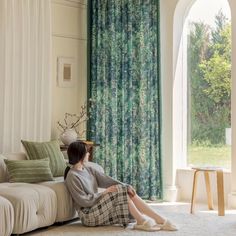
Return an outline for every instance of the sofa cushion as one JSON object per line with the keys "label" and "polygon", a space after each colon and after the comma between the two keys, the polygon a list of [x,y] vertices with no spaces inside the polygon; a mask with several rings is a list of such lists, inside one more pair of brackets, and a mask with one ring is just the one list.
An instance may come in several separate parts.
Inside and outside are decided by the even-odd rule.
{"label": "sofa cushion", "polygon": [[13,234],[21,234],[41,227],[45,227],[53,224],[55,221],[57,210],[57,198],[55,192],[46,186],[42,186],[37,184],[17,183],[0,183],[0,195],[8,200],[12,204],[14,211],[14,223]]}
{"label": "sofa cushion", "polygon": [[4,161],[4,160],[7,158],[2,155],[0,155],[0,183],[5,182],[9,181],[8,180],[7,174],[7,170],[6,165]]}
{"label": "sofa cushion", "polygon": [[0,183],[4,182],[8,182],[9,180],[9,178],[6,165],[4,161],[4,159],[13,160],[27,160],[27,158],[26,154],[22,152],[17,152],[19,153],[4,153],[1,155],[0,156]]}
{"label": "sofa cushion", "polygon": [[45,159],[43,158],[49,157],[50,162],[50,166],[53,176],[63,176],[66,166],[64,158],[62,152],[60,151],[60,147],[58,141],[54,140],[55,141],[43,142],[32,142],[21,140],[23,141],[21,141],[27,153],[30,160],[41,159]]}
{"label": "sofa cushion", "polygon": [[12,231],[13,231],[14,217],[14,211],[11,203],[6,199],[0,196],[0,210],[1,214],[0,221],[0,235],[3,236],[7,236],[11,235]]}
{"label": "sofa cushion", "polygon": [[76,212],[72,198],[66,187],[65,183],[64,182],[64,178],[62,177],[57,177],[56,176],[55,181],[52,181],[42,182],[38,184],[46,186],[50,188],[56,193],[58,206],[57,207],[57,211],[56,222],[62,222],[73,219],[73,218],[77,217],[77,212]]}
{"label": "sofa cushion", "polygon": [[5,156],[3,157],[9,160],[27,160],[27,156],[26,153],[22,152],[17,152],[15,153],[3,153],[2,156]]}
{"label": "sofa cushion", "polygon": [[5,159],[4,161],[6,164],[9,177],[9,182],[17,182],[34,183],[42,181],[46,181],[53,180],[53,177],[51,171],[49,167],[49,159],[33,160],[20,160],[22,161],[16,160],[9,160]]}

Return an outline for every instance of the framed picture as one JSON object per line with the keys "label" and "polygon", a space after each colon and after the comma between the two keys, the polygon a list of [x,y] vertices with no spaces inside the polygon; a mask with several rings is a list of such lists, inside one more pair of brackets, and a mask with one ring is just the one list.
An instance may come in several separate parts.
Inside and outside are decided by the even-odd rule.
{"label": "framed picture", "polygon": [[58,57],[57,65],[58,67],[58,72],[57,76],[58,84],[59,87],[73,87],[75,83],[74,66],[74,59],[69,57]]}

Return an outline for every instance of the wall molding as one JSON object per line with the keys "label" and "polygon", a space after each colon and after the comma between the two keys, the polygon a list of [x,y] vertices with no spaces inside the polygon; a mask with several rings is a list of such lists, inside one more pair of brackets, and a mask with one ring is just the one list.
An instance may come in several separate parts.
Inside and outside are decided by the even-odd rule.
{"label": "wall molding", "polygon": [[178,200],[178,196],[179,188],[175,185],[166,185],[168,186],[164,186],[163,191],[163,197],[164,201],[172,202],[176,202]]}
{"label": "wall molding", "polygon": [[85,0],[52,0],[52,3],[60,5],[64,5],[65,6],[79,8],[86,9],[87,7],[87,1]]}
{"label": "wall molding", "polygon": [[77,36],[79,35],[72,35],[64,34],[54,33],[53,31],[52,36],[54,37],[65,38],[77,40],[87,41],[87,39],[85,38],[81,38]]}
{"label": "wall molding", "polygon": [[230,192],[232,193],[228,194],[228,207],[231,209],[236,209],[236,192]]}

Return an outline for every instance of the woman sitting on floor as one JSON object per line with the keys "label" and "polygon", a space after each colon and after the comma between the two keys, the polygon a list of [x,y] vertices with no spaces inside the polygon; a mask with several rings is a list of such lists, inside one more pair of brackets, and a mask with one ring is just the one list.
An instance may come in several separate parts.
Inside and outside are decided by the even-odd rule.
{"label": "woman sitting on floor", "polygon": [[[132,216],[138,223],[134,225],[134,229],[149,231],[168,230],[172,231],[177,230],[176,226],[172,224],[169,220],[165,219],[159,215],[144,202],[136,193],[132,186],[120,182],[102,173],[91,167],[86,166],[86,162],[88,161],[89,153],[86,148],[86,144],[82,142],[79,141],[71,143],[67,150],[69,162],[72,166],[66,168],[64,177],[65,179],[65,183],[73,199],[80,218],[83,224],[87,226],[96,226],[118,224],[125,226],[130,222]],[[98,187],[106,189],[102,192],[98,192]],[[145,218],[144,215],[145,215],[153,219],[153,220]]]}

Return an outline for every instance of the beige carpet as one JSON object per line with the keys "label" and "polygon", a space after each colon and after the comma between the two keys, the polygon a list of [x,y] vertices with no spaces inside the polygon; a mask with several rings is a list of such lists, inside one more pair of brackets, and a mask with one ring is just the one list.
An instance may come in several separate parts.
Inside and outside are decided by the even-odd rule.
{"label": "beige carpet", "polygon": [[197,205],[196,212],[194,215],[189,214],[190,205],[182,203],[170,204],[166,203],[160,204],[150,204],[154,209],[162,215],[169,218],[173,222],[174,222],[179,226],[179,230],[175,232],[160,231],[156,232],[147,232],[132,230],[132,223],[125,229],[121,227],[110,226],[108,227],[83,227],[79,221],[72,222],[61,226],[52,226],[46,229],[40,230],[35,231],[24,235],[26,236],[109,236],[107,235],[116,236],[132,236],[136,235],[145,236],[151,236],[155,235],[164,236],[229,236],[236,236],[236,210],[226,210],[226,216],[218,216],[216,211],[208,211],[206,206],[201,206]]}

